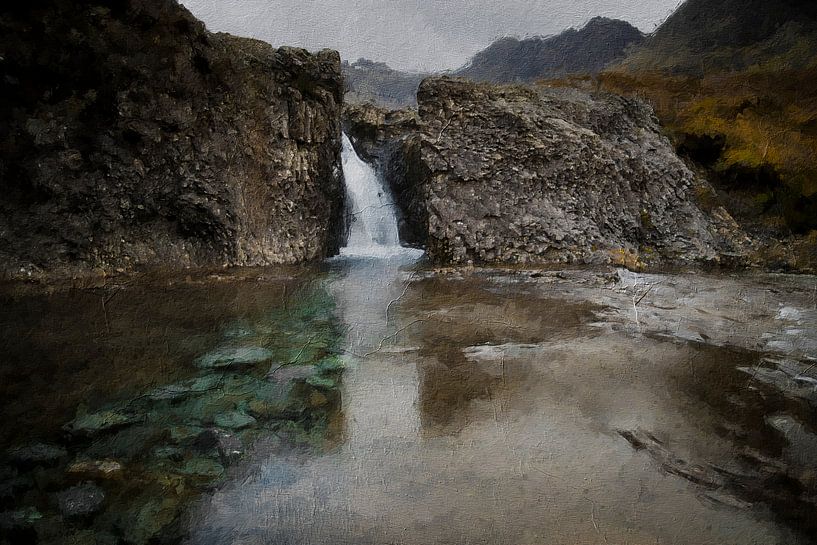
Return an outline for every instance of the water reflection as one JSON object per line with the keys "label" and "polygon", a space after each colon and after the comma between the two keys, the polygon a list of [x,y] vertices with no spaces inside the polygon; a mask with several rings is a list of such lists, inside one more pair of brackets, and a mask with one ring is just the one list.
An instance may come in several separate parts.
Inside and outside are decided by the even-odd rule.
{"label": "water reflection", "polygon": [[346,329],[347,368],[344,375],[343,406],[346,417],[347,443],[345,447],[352,457],[358,458],[369,449],[383,447],[374,444],[387,438],[412,438],[419,432],[419,419],[417,412],[416,368],[412,365],[404,346],[400,343],[403,327],[397,319],[397,312],[411,280],[411,269],[416,258],[411,255],[401,255],[387,259],[365,258],[348,258],[335,261],[332,268],[338,273],[329,290],[335,296],[337,316]]}
{"label": "water reflection", "polygon": [[[722,432],[735,419],[721,414],[717,391],[734,391],[747,405],[764,406],[756,391],[739,394],[741,375],[734,367],[754,362],[746,353],[609,331],[594,323],[604,311],[585,300],[551,299],[522,285],[500,284],[474,279],[416,279],[405,261],[358,260],[334,261],[329,289],[346,332],[343,395],[344,438],[338,446],[322,454],[294,450],[258,451],[257,465],[217,492],[195,514],[191,523],[193,543],[384,544],[551,543],[555,544],[646,543],[792,544],[808,542],[771,521],[767,503],[734,495],[725,476],[712,488],[699,473],[703,460],[718,460],[720,469],[737,476],[739,436]],[[636,452],[619,430],[649,430],[656,443]]]}

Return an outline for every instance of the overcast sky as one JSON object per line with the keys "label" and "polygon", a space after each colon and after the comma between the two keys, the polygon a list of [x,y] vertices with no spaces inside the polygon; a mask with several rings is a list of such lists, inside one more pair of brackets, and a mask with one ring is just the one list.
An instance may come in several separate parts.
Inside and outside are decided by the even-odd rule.
{"label": "overcast sky", "polygon": [[475,53],[501,36],[551,35],[570,27],[578,27],[594,16],[599,15],[627,20],[645,32],[650,32],[676,8],[678,0],[180,0],[212,30],[259,38],[276,46],[291,45],[314,50],[326,47],[339,50],[344,59],[353,61],[361,57],[387,62],[392,67],[405,70],[441,70],[460,67]]}

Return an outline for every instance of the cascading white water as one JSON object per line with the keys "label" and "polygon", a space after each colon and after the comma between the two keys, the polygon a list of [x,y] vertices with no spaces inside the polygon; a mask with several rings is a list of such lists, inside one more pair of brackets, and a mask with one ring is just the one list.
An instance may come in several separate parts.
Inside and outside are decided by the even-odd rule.
{"label": "cascading white water", "polygon": [[343,133],[342,163],[346,186],[350,222],[348,239],[345,247],[341,249],[341,255],[371,257],[388,257],[398,255],[412,254],[421,255],[421,251],[402,247],[400,243],[395,205],[391,195],[374,169],[357,155],[347,135]]}

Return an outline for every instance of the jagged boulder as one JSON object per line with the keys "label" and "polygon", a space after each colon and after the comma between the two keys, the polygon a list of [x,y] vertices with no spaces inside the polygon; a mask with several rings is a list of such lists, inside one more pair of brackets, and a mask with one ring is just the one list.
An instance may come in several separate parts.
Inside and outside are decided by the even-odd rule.
{"label": "jagged boulder", "polygon": [[3,274],[35,271],[81,273],[96,268],[107,271],[115,268],[242,265],[257,265],[318,259],[333,253],[339,244],[343,191],[340,161],[340,113],[343,91],[339,54],[330,50],[314,54],[295,48],[275,49],[263,42],[210,32],[175,0],[132,0],[82,3],[56,0],[0,7],[0,193],[0,261]]}
{"label": "jagged boulder", "polygon": [[[374,146],[408,224],[405,233],[410,240],[425,245],[431,258],[441,263],[599,263],[620,262],[632,266],[731,260],[741,255],[747,239],[723,208],[707,209],[702,199],[710,189],[706,181],[697,178],[677,155],[662,133],[650,107],[640,101],[607,94],[590,95],[573,89],[476,84],[452,77],[426,79],[419,89],[419,118],[416,131],[388,127],[388,120],[370,116],[385,126],[367,129],[371,135],[397,134],[390,143]],[[346,123],[359,141],[367,138],[360,126],[364,117],[357,115],[358,124]]]}

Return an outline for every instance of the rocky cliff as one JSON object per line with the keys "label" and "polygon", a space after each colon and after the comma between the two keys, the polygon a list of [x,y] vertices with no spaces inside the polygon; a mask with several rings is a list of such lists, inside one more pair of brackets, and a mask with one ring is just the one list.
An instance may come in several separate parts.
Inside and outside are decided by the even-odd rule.
{"label": "rocky cliff", "polygon": [[343,202],[342,174],[340,166],[340,112],[343,90],[339,54],[327,50],[315,55],[293,48],[274,49],[265,43],[210,32],[175,0],[129,0],[81,3],[55,0],[0,7],[0,94],[0,267],[6,275],[40,271],[86,272],[90,269],[269,264],[322,258],[337,249]]}
{"label": "rocky cliff", "polygon": [[347,113],[347,128],[357,140],[359,149],[382,165],[408,221],[403,233],[407,240],[425,245],[431,258],[442,263],[540,262],[621,263],[633,266],[732,260],[747,241],[729,215],[720,207],[704,212],[705,199],[711,188],[689,170],[660,131],[651,109],[638,100],[603,94],[592,96],[576,90],[476,84],[453,78],[425,79],[418,94],[419,114],[415,128],[398,116],[397,122],[374,109],[366,116],[360,110]]}

